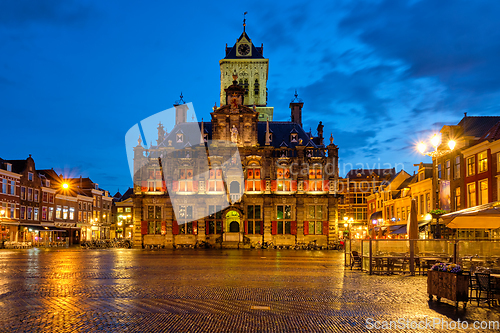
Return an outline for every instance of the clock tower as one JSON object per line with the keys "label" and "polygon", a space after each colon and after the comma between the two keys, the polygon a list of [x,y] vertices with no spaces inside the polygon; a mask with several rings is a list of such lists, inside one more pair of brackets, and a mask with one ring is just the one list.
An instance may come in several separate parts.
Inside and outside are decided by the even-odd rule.
{"label": "clock tower", "polygon": [[226,47],[226,54],[225,58],[219,61],[220,65],[221,77],[220,102],[222,107],[226,102],[226,89],[233,84],[233,75],[238,76],[238,85],[245,89],[244,94],[244,105],[251,107],[255,106],[255,110],[259,113],[259,121],[272,121],[273,115],[273,107],[267,107],[267,90],[268,68],[269,59],[263,58],[263,45],[260,47],[255,47],[245,31],[245,23],[243,27],[243,32],[236,42],[233,47]]}

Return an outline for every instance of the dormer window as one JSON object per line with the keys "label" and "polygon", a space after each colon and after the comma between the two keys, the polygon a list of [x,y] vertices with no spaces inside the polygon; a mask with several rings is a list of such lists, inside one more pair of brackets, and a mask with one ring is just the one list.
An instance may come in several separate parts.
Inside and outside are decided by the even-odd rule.
{"label": "dormer window", "polygon": [[181,133],[177,133],[176,136],[176,142],[178,143],[182,143],[183,141],[183,134]]}
{"label": "dormer window", "polygon": [[12,164],[8,163],[6,163],[6,170],[11,172],[12,170]]}
{"label": "dormer window", "polygon": [[50,187],[50,180],[46,180],[45,183],[46,183],[46,187]]}
{"label": "dormer window", "polygon": [[298,134],[296,133],[292,133],[291,136],[291,140],[289,141],[294,142],[298,142]]}

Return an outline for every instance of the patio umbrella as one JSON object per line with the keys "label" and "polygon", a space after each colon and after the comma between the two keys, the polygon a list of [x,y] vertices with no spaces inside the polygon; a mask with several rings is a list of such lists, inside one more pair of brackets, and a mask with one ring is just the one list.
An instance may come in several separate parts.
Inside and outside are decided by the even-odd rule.
{"label": "patio umbrella", "polygon": [[[417,215],[416,200],[412,198],[411,202],[410,215],[408,218],[407,227],[408,238],[410,239],[410,274],[413,275],[415,274],[415,260],[414,262],[415,250],[416,250],[414,246],[416,242],[411,240],[418,240],[419,236],[418,229],[418,220],[417,222],[418,217]],[[418,253],[418,248],[417,251]]]}
{"label": "patio umbrella", "polygon": [[418,225],[418,220],[417,222],[418,217],[417,214],[416,201],[414,198],[411,202],[411,204],[410,215],[408,219],[407,226],[408,238],[411,239],[417,239],[419,238]]}
{"label": "patio umbrella", "polygon": [[475,211],[469,211],[461,213],[457,212],[450,214],[443,215],[442,218],[448,228],[452,228],[456,229],[461,228],[484,229],[496,229],[500,228],[500,207],[492,207],[484,209]]}

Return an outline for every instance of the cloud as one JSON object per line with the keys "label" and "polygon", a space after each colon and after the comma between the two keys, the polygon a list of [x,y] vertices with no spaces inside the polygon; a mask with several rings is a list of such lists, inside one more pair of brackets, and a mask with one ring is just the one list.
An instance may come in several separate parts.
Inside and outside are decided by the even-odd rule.
{"label": "cloud", "polygon": [[379,2],[361,1],[352,6],[350,13],[339,24],[340,29],[346,33],[357,35],[362,42],[383,58],[399,60],[409,65],[408,74],[415,78],[435,77],[447,87],[450,95],[449,104],[457,105],[466,108],[471,104],[466,101],[473,95],[497,92],[500,87],[500,64],[497,59],[500,49],[500,3],[491,1],[444,0],[440,1],[428,0],[407,2],[396,0],[384,0]]}
{"label": "cloud", "polygon": [[90,6],[71,0],[56,0],[42,1],[20,0],[14,1],[0,1],[0,26],[12,27],[13,26],[21,26],[34,23],[46,23],[58,25],[68,25],[78,23],[87,19],[93,10]]}

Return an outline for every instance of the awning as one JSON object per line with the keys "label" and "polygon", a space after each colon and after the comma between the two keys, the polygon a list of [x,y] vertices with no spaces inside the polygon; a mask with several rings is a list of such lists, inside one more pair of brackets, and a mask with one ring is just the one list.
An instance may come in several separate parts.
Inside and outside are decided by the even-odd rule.
{"label": "awning", "polygon": [[47,231],[62,232],[66,232],[66,230],[58,229],[57,227],[51,226],[45,226],[33,224],[22,224],[19,226],[25,227],[32,230],[33,231]]}
{"label": "awning", "polygon": [[447,214],[443,215],[442,218],[448,228],[459,229],[496,229],[500,228],[500,207],[491,207],[480,210],[471,210],[462,212],[460,211]]}
{"label": "awning", "polygon": [[370,215],[370,217],[369,221],[377,220],[382,218],[382,211],[377,211],[379,212],[375,212]]}
{"label": "awning", "polygon": [[[404,225],[398,225],[393,227],[399,227],[392,231],[391,234],[407,234],[407,226],[406,224]],[[429,221],[424,221],[419,223],[418,224],[418,228],[423,227],[431,222]]]}

